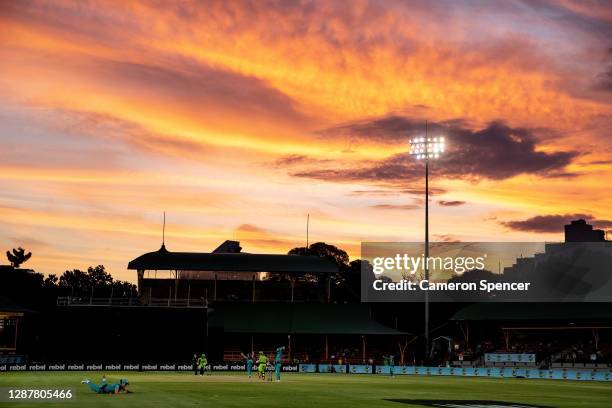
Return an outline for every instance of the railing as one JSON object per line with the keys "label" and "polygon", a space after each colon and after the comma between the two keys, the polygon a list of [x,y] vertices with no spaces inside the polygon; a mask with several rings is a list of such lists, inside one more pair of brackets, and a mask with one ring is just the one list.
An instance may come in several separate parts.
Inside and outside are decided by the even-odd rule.
{"label": "railing", "polygon": [[141,305],[138,298],[130,298],[108,297],[81,297],[61,296],[57,298],[57,306],[82,306],[86,305],[91,306],[137,306]]}
{"label": "railing", "polygon": [[148,300],[142,301],[138,298],[97,297],[81,297],[61,296],[57,298],[57,306],[67,307],[72,306],[96,306],[129,307],[166,307],[189,308],[207,308],[207,301],[200,299],[184,299],[162,298],[153,298]]}
{"label": "railing", "polygon": [[204,308],[208,306],[208,302],[204,299],[190,299],[180,298],[176,299],[172,298],[150,298],[145,306],[166,307],[175,307],[198,308]]}
{"label": "railing", "polygon": [[[372,359],[373,363],[383,365],[383,360],[367,356],[365,363],[361,357],[340,357],[333,359],[317,359],[313,361],[319,364],[339,364],[339,360],[341,360],[343,364],[368,364],[370,359]],[[244,362],[245,360],[241,351],[233,350],[225,350],[223,356],[223,362]],[[292,361],[304,362],[308,359],[305,358],[306,354],[298,352],[291,356]],[[267,357],[274,356],[276,353],[275,349],[263,348],[262,350]],[[290,363],[288,354],[286,349],[282,357],[283,363]],[[257,360],[259,348],[255,350],[254,360]]]}

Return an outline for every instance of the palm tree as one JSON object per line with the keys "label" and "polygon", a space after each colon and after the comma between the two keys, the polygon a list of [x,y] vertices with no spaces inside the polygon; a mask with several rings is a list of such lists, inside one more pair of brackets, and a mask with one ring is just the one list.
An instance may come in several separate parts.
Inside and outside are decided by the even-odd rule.
{"label": "palm tree", "polygon": [[12,250],[12,254],[10,251],[5,252],[9,261],[14,268],[19,268],[20,265],[29,260],[32,255],[31,251],[26,254],[23,248],[20,247]]}

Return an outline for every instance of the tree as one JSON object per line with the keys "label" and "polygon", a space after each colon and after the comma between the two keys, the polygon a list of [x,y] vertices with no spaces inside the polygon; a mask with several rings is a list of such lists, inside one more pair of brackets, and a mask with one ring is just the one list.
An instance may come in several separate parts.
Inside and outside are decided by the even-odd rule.
{"label": "tree", "polygon": [[[338,272],[329,276],[334,287],[334,298],[341,301],[350,300],[359,300],[361,271],[363,267],[366,272],[372,268],[367,262],[363,264],[361,260],[356,260],[349,263],[349,257],[347,252],[333,245],[327,244],[323,242],[312,243],[309,247],[298,247],[289,251],[289,254],[312,256],[318,256],[327,259],[336,264],[338,268]],[[313,276],[306,276],[306,280],[321,282],[322,275],[315,275]]]}
{"label": "tree", "polygon": [[113,281],[112,285],[114,296],[119,297],[137,297],[137,289],[136,285],[126,281]]}
{"label": "tree", "polygon": [[10,251],[5,252],[9,261],[14,268],[19,268],[21,264],[25,263],[32,256],[32,252],[25,253],[25,250],[21,247],[12,250],[12,254]]}
{"label": "tree", "polygon": [[105,269],[104,265],[99,265],[95,267],[88,267],[87,274],[89,278],[90,285],[95,287],[111,285],[113,281],[112,277]]}
{"label": "tree", "polygon": [[319,256],[330,260],[340,267],[348,265],[349,257],[345,251],[333,245],[330,245],[323,242],[318,242],[310,245],[308,248],[302,247],[295,248],[289,251],[287,254]]}
{"label": "tree", "polygon": [[55,274],[51,274],[45,278],[43,284],[44,287],[47,288],[53,288],[57,287],[59,279],[58,278]]}
{"label": "tree", "polygon": [[105,269],[104,265],[99,265],[95,267],[90,266],[86,272],[76,269],[69,271],[65,271],[59,279],[53,278],[59,287],[70,288],[74,294],[91,293],[92,289],[96,293],[101,293],[106,295],[121,296],[129,297],[136,296],[137,290],[135,285],[126,281],[114,280],[110,274]]}
{"label": "tree", "polygon": [[[362,260],[358,259],[351,261],[348,265],[344,264],[339,267],[339,272],[333,276],[335,286],[340,289],[341,289],[344,294],[342,300],[349,301],[359,301],[360,297],[362,277],[369,282],[373,281],[375,277],[372,266],[367,260]],[[342,295],[336,291],[336,296]]]}
{"label": "tree", "polygon": [[83,289],[91,287],[89,276],[85,272],[75,269],[71,271],[66,270],[59,279],[59,287],[71,287],[77,289]]}

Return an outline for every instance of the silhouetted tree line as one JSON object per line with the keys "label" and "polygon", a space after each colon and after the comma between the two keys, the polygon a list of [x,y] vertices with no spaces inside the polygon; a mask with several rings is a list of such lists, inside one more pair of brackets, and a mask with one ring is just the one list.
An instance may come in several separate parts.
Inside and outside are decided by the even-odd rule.
{"label": "silhouetted tree line", "polygon": [[[67,270],[60,276],[53,274],[46,277],[42,274],[30,270],[17,268],[31,257],[31,253],[26,253],[21,247],[11,252],[7,251],[7,257],[11,263],[11,267],[0,268],[0,296],[6,296],[25,306],[37,307],[55,303],[58,296],[71,296],[76,298],[103,297],[138,297],[136,286],[130,282],[113,279],[103,265],[93,266],[84,271],[77,269]],[[338,272],[329,276],[334,301],[360,302],[360,283],[362,267],[371,272],[371,265],[366,261],[358,260],[350,261],[347,252],[335,246],[321,242],[317,242],[305,247],[292,248],[288,253],[292,254],[324,257],[338,266]],[[327,277],[319,274],[305,274],[298,279],[320,284],[322,289]],[[282,274],[272,275],[273,280],[284,280],[290,278]]]}
{"label": "silhouetted tree line", "polygon": [[8,297],[22,306],[36,309],[55,304],[58,296],[88,297],[138,297],[136,285],[126,281],[116,280],[106,271],[103,265],[89,267],[85,272],[78,269],[67,270],[60,276],[53,274],[47,276],[28,269],[18,268],[31,257],[31,253],[26,253],[21,247],[7,252],[7,256],[12,266],[5,266],[0,268],[0,296]]}
{"label": "silhouetted tree line", "polygon": [[[319,242],[311,244],[307,247],[299,247],[291,249],[288,254],[312,256],[318,256],[329,260],[338,266],[338,272],[330,276],[334,300],[338,301],[359,302],[360,298],[361,273],[362,267],[372,270],[371,266],[367,261],[357,260],[350,261],[347,252],[333,245],[330,245],[323,242]],[[315,282],[319,279],[326,279],[323,275],[306,274],[303,279]]]}
{"label": "silhouetted tree line", "polygon": [[127,281],[114,280],[102,264],[95,267],[89,267],[86,272],[76,269],[66,271],[58,278],[54,273],[44,279],[43,285],[48,288],[70,289],[71,295],[76,296],[91,295],[101,297],[112,295],[116,297],[132,297],[137,296],[137,286]]}

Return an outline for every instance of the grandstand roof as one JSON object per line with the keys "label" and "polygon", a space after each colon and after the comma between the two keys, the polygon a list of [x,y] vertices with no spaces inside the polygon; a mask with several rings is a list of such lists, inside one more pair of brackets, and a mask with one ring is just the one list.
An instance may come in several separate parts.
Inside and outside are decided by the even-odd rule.
{"label": "grandstand roof", "polygon": [[371,335],[401,335],[406,333],[385,326],[370,318],[368,305],[356,304],[244,304],[216,304],[208,325],[223,327],[225,332],[236,333],[249,333],[253,334],[262,333],[304,334],[348,334]]}
{"label": "grandstand roof", "polygon": [[269,254],[225,253],[169,252],[162,246],[160,250],[144,254],[129,262],[128,269],[143,270],[176,270],[209,271],[256,272],[308,273],[334,273],[338,271],[336,264],[324,258],[312,256]]}
{"label": "grandstand roof", "polygon": [[522,321],[531,320],[535,321],[556,320],[560,320],[571,321],[576,320],[589,321],[612,320],[612,304],[608,303],[594,303],[479,303],[468,306],[460,310],[451,317],[451,320],[460,321]]}

